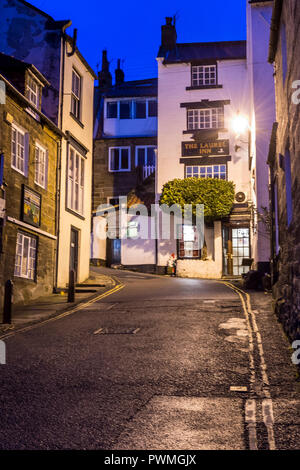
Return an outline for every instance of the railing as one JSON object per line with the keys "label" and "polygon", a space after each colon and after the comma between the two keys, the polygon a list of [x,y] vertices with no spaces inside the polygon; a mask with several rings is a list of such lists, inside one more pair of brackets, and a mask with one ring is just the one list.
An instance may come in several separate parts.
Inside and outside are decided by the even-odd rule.
{"label": "railing", "polygon": [[149,177],[153,172],[154,174],[155,169],[155,165],[150,165],[152,166],[143,166],[143,178],[144,180]]}

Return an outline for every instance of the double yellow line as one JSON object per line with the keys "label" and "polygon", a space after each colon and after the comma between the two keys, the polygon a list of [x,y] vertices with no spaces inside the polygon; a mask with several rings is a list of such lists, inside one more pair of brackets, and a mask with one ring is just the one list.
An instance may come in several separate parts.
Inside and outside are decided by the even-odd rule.
{"label": "double yellow line", "polygon": [[[252,309],[250,295],[241,289],[226,281],[219,281],[238,294],[242,304],[249,334],[249,354],[250,376],[250,390],[254,397],[255,393],[254,387],[256,382],[256,374],[254,356],[254,348],[256,344],[260,360],[260,373],[263,384],[264,399],[262,401],[262,409],[263,421],[267,429],[269,449],[274,451],[276,448],[273,424],[274,426],[273,405],[269,388],[269,381],[267,373],[267,366],[265,360],[262,339],[258,327],[255,314]],[[256,399],[249,399],[246,403],[246,411],[245,416],[249,431],[249,440],[250,450],[257,450],[256,419]],[[251,410],[250,411],[249,419],[247,421],[247,409]]]}
{"label": "double yellow line", "polygon": [[86,308],[98,301],[111,295],[119,291],[125,287],[125,284],[119,283],[105,293],[101,294],[86,302],[82,302],[73,308],[62,313],[56,316],[40,322],[26,327],[11,331],[1,336],[0,335],[0,339],[7,338],[14,335],[18,333],[25,332],[39,327],[48,323],[56,321]]}

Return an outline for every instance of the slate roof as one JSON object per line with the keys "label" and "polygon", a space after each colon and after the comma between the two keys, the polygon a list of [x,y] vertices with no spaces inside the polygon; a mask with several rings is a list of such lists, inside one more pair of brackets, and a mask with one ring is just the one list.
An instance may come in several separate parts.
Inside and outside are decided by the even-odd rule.
{"label": "slate roof", "polygon": [[0,70],[7,79],[22,93],[24,93],[25,79],[25,72],[28,68],[44,85],[50,86],[50,84],[43,74],[32,64],[26,62],[18,59],[14,57],[0,52]]}
{"label": "slate roof", "polygon": [[244,59],[246,58],[246,40],[239,41],[208,42],[196,43],[190,43],[176,44],[175,48],[171,50],[167,50],[162,45],[159,50],[158,57],[164,58],[164,63],[171,63],[190,62],[196,60],[221,60]]}
{"label": "slate roof", "polygon": [[103,96],[111,98],[116,97],[141,97],[145,96],[148,97],[157,96],[157,91],[158,87],[157,82],[157,78],[148,79],[131,81],[126,81],[119,85],[115,85],[108,89],[107,91],[103,92]]}

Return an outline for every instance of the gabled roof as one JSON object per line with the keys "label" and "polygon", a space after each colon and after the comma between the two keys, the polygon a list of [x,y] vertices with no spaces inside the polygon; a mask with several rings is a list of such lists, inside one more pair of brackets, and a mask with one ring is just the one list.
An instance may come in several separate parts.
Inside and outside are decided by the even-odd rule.
{"label": "gabled roof", "polygon": [[164,58],[164,63],[173,63],[188,62],[200,60],[223,60],[246,59],[246,40],[241,40],[239,41],[206,42],[198,43],[190,43],[176,44],[175,48],[171,50],[167,50],[162,46],[159,48],[158,57]]}
{"label": "gabled roof", "polygon": [[119,97],[148,97],[157,96],[157,92],[158,86],[157,78],[153,78],[149,79],[129,81],[126,81],[119,85],[115,85],[107,90],[103,91],[103,95],[110,98]]}
{"label": "gabled roof", "polygon": [[50,84],[43,74],[32,64],[26,62],[18,59],[14,57],[0,52],[0,70],[22,93],[23,91],[22,87],[18,86],[24,77],[25,71],[28,70],[33,73],[36,77],[42,84],[46,86],[50,86]]}

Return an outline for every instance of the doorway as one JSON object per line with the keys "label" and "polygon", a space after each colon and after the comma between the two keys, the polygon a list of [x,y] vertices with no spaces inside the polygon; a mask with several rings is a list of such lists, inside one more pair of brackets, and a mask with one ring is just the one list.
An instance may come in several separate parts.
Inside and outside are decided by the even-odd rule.
{"label": "doorway", "polygon": [[244,265],[243,260],[250,260],[250,228],[246,226],[223,226],[223,275],[236,276],[240,276],[244,273],[248,272],[251,267]]}
{"label": "doorway", "polygon": [[75,275],[75,282],[77,282],[78,276],[78,249],[79,231],[76,229],[72,227],[71,229],[70,246],[70,260],[69,267],[70,271],[74,269]]}

